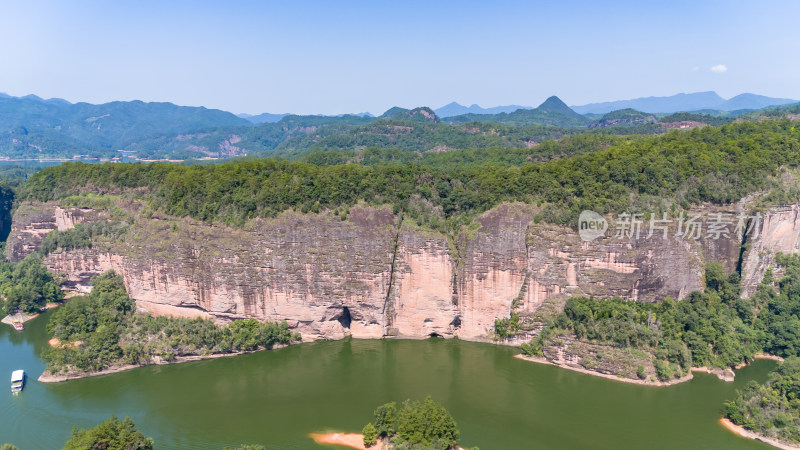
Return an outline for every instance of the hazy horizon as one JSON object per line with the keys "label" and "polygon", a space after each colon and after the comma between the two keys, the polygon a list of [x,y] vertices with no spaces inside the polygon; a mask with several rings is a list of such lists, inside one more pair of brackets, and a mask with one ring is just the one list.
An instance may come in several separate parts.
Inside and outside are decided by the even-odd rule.
{"label": "hazy horizon", "polygon": [[800,99],[800,89],[793,77],[800,63],[789,56],[800,50],[800,35],[793,22],[800,12],[800,2],[777,2],[766,7],[744,2],[674,3],[664,4],[574,2],[558,4],[448,2],[434,5],[418,1],[393,6],[350,1],[333,4],[319,2],[271,3],[243,1],[222,5],[206,2],[72,2],[35,1],[22,3],[0,2],[0,13],[7,20],[0,32],[0,91],[15,96],[58,97],[73,102],[103,103],[116,100],[160,101],[244,113],[338,114],[367,112],[379,114],[393,106],[438,108],[454,101],[465,106],[537,105],[553,94],[572,105],[713,90],[726,99],[742,93]]}
{"label": "hazy horizon", "polygon": [[[205,107],[209,109],[217,109],[232,113],[238,116],[247,116],[252,117],[264,114],[280,115],[283,114],[298,114],[293,111],[265,111],[258,113],[244,113],[216,108],[212,108],[205,105],[187,105],[175,104],[178,106],[186,106]],[[484,105],[471,103],[461,103],[456,101],[452,101],[445,104],[436,106],[432,105],[424,104],[408,106],[409,109],[419,107],[428,107],[434,110],[437,110],[453,103],[456,103],[464,107],[478,106],[484,109],[489,109],[511,105]],[[348,111],[328,114],[314,113],[310,113],[307,115],[328,115],[332,116],[341,115],[352,115],[371,114],[374,116],[379,116],[398,104],[381,111]],[[31,95],[37,96],[46,101],[56,99],[66,100],[73,104],[83,102],[80,100],[74,101],[68,100],[62,97],[44,97],[35,93],[31,93],[20,95],[13,95],[6,92],[0,91],[0,95],[5,94],[13,97],[22,98]],[[663,96],[645,96],[634,99],[610,99],[606,102],[613,102],[634,100],[648,98],[661,98],[687,94],[698,94],[703,92],[681,92]],[[114,99],[104,103],[116,101],[138,101],[159,103],[160,102],[169,102],[165,100],[151,100],[147,101],[139,99],[122,100]],[[762,95],[757,93],[748,92],[734,95],[730,97],[722,97],[725,101],[743,94],[749,94]],[[598,103],[605,103],[606,101],[601,102],[594,102],[583,105],[568,105],[572,108],[583,107]],[[534,108],[540,105],[543,101],[530,105],[516,105],[520,106]],[[785,97],[776,97],[779,98],[787,98]]]}

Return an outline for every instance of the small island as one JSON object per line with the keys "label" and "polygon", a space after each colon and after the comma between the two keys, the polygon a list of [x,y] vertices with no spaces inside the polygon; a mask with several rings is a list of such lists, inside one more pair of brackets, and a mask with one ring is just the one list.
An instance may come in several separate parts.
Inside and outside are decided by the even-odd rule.
{"label": "small island", "polygon": [[458,444],[460,432],[455,421],[449,412],[429,396],[424,401],[414,400],[407,400],[399,406],[394,402],[387,403],[378,407],[373,414],[373,420],[365,425],[361,434],[353,433],[313,433],[309,435],[318,443],[338,445],[359,449],[423,449],[440,450],[461,449]]}

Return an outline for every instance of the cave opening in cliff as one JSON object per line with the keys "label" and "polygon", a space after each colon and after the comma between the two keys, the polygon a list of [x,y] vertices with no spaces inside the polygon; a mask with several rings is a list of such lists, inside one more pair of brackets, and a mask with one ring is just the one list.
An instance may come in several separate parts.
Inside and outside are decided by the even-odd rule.
{"label": "cave opening in cliff", "polygon": [[433,332],[428,335],[428,337],[433,339],[438,338],[442,338],[444,337],[440,334],[435,332]]}
{"label": "cave opening in cliff", "polygon": [[352,319],[351,314],[349,308],[345,306],[346,307],[343,307],[342,311],[337,320],[339,321],[343,328],[349,329],[351,324]]}

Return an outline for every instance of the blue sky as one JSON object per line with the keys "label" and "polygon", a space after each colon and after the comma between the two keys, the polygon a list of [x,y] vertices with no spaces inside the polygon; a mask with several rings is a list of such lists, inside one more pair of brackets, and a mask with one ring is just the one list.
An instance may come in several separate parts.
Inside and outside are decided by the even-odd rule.
{"label": "blue sky", "polygon": [[330,114],[367,111],[379,114],[393,105],[439,107],[451,101],[486,106],[514,104],[535,106],[554,93],[571,105],[630,98],[712,90],[727,98],[743,92],[800,99],[800,1],[771,1],[764,6],[752,1],[673,2],[489,2],[227,1],[0,1],[0,92],[16,95],[30,94],[96,103],[117,100],[163,101],[223,109],[238,113],[282,112]]}

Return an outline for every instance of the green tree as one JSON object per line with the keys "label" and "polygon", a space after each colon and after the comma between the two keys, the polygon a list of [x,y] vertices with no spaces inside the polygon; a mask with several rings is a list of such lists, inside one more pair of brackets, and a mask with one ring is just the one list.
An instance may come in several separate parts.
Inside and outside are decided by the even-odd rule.
{"label": "green tree", "polygon": [[364,426],[362,432],[364,445],[368,447],[374,445],[376,442],[377,434],[377,430],[371,422]]}
{"label": "green tree", "polygon": [[423,402],[406,400],[398,410],[394,402],[383,405],[377,408],[374,414],[375,427],[370,423],[364,427],[365,433],[371,427],[375,429],[376,435],[390,438],[396,444],[409,445],[413,447],[420,446],[425,448],[448,449],[453,447],[457,444],[460,433],[453,418],[447,410],[428,396]]}
{"label": "green tree", "polygon": [[375,426],[379,435],[382,437],[392,436],[396,433],[395,422],[396,421],[397,409],[395,401],[380,406],[373,412]]}
{"label": "green tree", "polygon": [[128,417],[120,421],[116,416],[112,416],[107,420],[94,428],[86,429],[73,429],[71,437],[64,445],[64,450],[82,450],[91,449],[114,450],[153,450],[153,440],[145,436],[135,428],[134,422]]}

